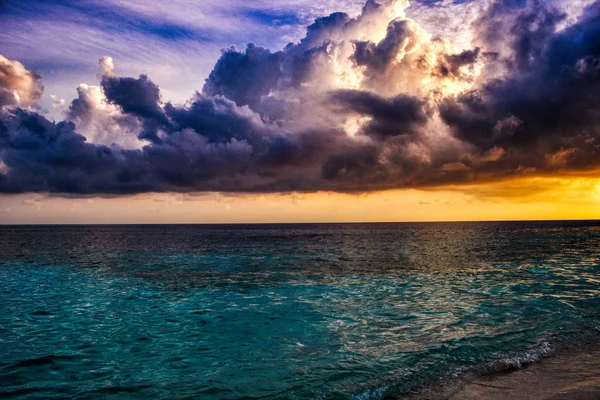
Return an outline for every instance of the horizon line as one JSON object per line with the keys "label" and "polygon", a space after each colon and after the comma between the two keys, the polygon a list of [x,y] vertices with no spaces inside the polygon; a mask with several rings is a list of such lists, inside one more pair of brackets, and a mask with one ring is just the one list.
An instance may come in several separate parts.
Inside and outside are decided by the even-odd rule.
{"label": "horizon line", "polygon": [[448,220],[426,221],[356,221],[334,222],[201,222],[179,223],[18,223],[8,224],[0,223],[0,227],[43,227],[86,226],[218,226],[261,225],[350,225],[369,224],[373,225],[378,224],[429,224],[452,223],[518,223],[551,222],[593,222],[600,223],[600,218],[595,218],[591,219],[530,219],[498,220]]}

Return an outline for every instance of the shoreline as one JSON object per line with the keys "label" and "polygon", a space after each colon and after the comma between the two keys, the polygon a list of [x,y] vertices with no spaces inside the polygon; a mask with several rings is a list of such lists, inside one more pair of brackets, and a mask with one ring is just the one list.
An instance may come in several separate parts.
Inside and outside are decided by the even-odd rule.
{"label": "shoreline", "polygon": [[463,376],[436,388],[430,388],[418,394],[399,398],[406,400],[512,400],[593,400],[600,399],[600,346],[593,345],[589,347],[574,348],[544,357],[539,361],[520,368],[478,376],[472,374]]}

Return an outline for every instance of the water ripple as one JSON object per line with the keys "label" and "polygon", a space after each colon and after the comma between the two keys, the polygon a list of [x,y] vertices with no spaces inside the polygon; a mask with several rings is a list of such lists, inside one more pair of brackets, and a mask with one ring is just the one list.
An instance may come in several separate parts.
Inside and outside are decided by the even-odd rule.
{"label": "water ripple", "polygon": [[474,370],[487,371],[516,367],[535,361],[559,347],[597,337],[600,324],[599,225],[580,223],[401,224],[266,226],[83,227],[0,227],[0,396],[27,398],[136,398],[143,397],[229,399],[252,398],[327,399],[374,399],[409,393],[447,378]]}

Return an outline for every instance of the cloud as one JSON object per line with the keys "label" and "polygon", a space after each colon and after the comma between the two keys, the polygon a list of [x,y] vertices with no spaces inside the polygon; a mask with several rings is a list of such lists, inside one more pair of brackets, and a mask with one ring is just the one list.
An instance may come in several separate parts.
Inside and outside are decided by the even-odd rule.
{"label": "cloud", "polygon": [[74,122],[78,129],[88,142],[109,146],[116,145],[125,149],[138,149],[144,146],[147,142],[139,139],[138,135],[142,128],[141,120],[135,116],[124,113],[107,99],[101,86],[92,86],[82,83],[77,89],[78,97],[72,101],[66,113],[67,120]]}
{"label": "cloud", "polygon": [[[595,167],[599,148],[600,99],[596,95],[600,89],[600,75],[597,64],[600,53],[600,1],[587,7],[576,23],[561,30],[556,28],[567,16],[558,9],[532,2],[519,7],[517,13],[509,12],[506,7],[516,7],[512,2],[496,2],[476,24],[487,27],[482,37],[483,45],[490,43],[498,53],[498,58],[489,65],[490,69],[506,68],[503,78],[483,82],[477,89],[446,100],[439,109],[445,122],[452,126],[457,137],[485,151],[497,146],[512,153],[513,162],[524,168],[530,167],[539,170],[554,170],[558,166],[570,169]],[[566,153],[575,155],[559,163],[543,161],[556,158],[546,156]],[[505,37],[510,45],[503,48],[497,44],[499,32],[511,32]]]}
{"label": "cloud", "polygon": [[[151,192],[251,192],[328,191],[351,192],[470,183],[540,174],[597,169],[600,147],[600,0],[569,10],[554,2],[497,0],[489,3],[468,26],[474,44],[467,49],[454,45],[450,39],[431,34],[406,15],[408,2],[399,0],[368,1],[357,16],[336,12],[309,25],[304,38],[275,52],[251,43],[241,51],[232,46],[224,50],[201,90],[184,104],[175,104],[164,98],[158,85],[146,73],[136,77],[120,77],[111,57],[100,59],[100,86],[81,85],[62,122],[53,122],[30,107],[39,97],[39,78],[16,61],[6,60],[7,65],[19,66],[8,80],[0,80],[2,92],[13,93],[19,87],[28,103],[6,100],[0,114],[0,192],[45,192],[80,195],[97,194],[111,195]],[[440,1],[431,7],[446,11],[451,5]]]}
{"label": "cloud", "polygon": [[222,95],[227,97],[242,106],[259,102],[262,97],[268,95],[282,77],[281,69],[283,57],[283,52],[273,54],[267,49],[250,44],[243,53],[237,51],[235,47],[223,50],[223,53],[207,80],[202,92],[208,95]]}
{"label": "cloud", "polygon": [[427,123],[428,118],[424,100],[415,97],[401,94],[392,98],[382,97],[372,92],[353,90],[339,90],[332,93],[333,98],[340,102],[340,112],[347,113],[355,113],[369,117],[369,122],[363,126],[365,135],[377,137],[383,139],[388,136],[394,136],[416,132]]}
{"label": "cloud", "polygon": [[[122,76],[136,76],[143,72],[160,86],[164,97],[179,104],[188,99],[210,73],[222,47],[234,44],[241,48],[254,41],[264,48],[279,49],[291,42],[297,42],[305,35],[307,26],[317,18],[341,10],[352,16],[359,15],[365,0],[328,0],[317,2],[310,0],[277,1],[257,0],[251,2],[236,0],[226,2],[211,0],[196,2],[185,0],[174,0],[157,8],[155,2],[147,0],[100,1],[96,0],[57,0],[50,2],[42,0],[5,0],[0,13],[0,53],[10,59],[17,59],[45,78],[46,92],[66,99],[73,98],[74,83],[91,82],[96,71],[95,61],[106,53],[117,59]],[[429,0],[415,0],[407,12],[418,21],[426,19],[434,34],[438,34],[438,27],[453,27],[469,2],[442,7],[442,3]],[[450,16],[441,24],[427,14],[435,3],[436,17],[443,13]],[[41,106],[51,108],[51,101],[46,97],[42,99]],[[59,114],[54,112],[53,117],[58,118]]]}
{"label": "cloud", "polygon": [[28,106],[36,102],[40,98],[43,93],[44,88],[39,77],[35,72],[27,70],[20,62],[13,60],[9,60],[0,54],[0,107],[5,106]]}
{"label": "cloud", "polygon": [[98,74],[100,78],[107,77],[113,77],[114,75],[115,66],[114,61],[112,58],[113,57],[105,56],[100,59],[99,64],[99,72]]}

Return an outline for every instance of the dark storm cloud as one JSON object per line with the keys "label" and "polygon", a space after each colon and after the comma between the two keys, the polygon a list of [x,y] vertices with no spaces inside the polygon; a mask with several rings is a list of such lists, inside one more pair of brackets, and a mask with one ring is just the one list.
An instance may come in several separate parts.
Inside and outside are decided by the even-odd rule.
{"label": "dark storm cloud", "polygon": [[326,48],[331,42],[332,35],[346,28],[353,21],[346,13],[335,13],[329,16],[317,19],[314,23],[307,27],[307,36],[298,44],[289,44],[281,51],[273,53],[269,50],[251,43],[247,45],[246,51],[240,52],[234,47],[222,50],[222,55],[207,79],[203,88],[203,93],[210,96],[222,95],[236,102],[238,106],[250,105],[253,109],[262,110],[262,101],[270,92],[299,86],[309,78],[309,72],[318,58],[324,54]]}
{"label": "dark storm cloud", "polygon": [[408,46],[411,41],[416,42],[412,37],[414,32],[407,20],[402,20],[398,21],[394,21],[389,25],[386,37],[378,43],[374,43],[370,41],[355,41],[355,51],[353,58],[357,65],[366,67],[370,74],[376,74],[381,72],[387,68],[398,54],[401,49]]}
{"label": "dark storm cloud", "polygon": [[[440,39],[424,39],[411,20],[392,17],[380,41],[368,40],[365,31],[378,28],[386,7],[370,0],[356,19],[340,12],[318,20],[308,28],[306,38],[275,53],[252,44],[243,51],[225,49],[200,93],[183,106],[163,101],[158,86],[144,74],[137,78],[114,76],[112,60],[103,59],[102,100],[93,97],[90,87],[82,88],[67,112],[67,121],[53,122],[27,107],[42,95],[38,76],[7,59],[0,70],[0,193],[45,192],[80,194],[124,194],[155,191],[191,192],[204,191],[259,192],[331,190],[351,192],[479,181],[549,171],[591,169],[600,165],[600,0],[588,7],[575,23],[565,25],[566,15],[549,2],[505,0],[492,3],[473,25],[476,47],[459,52],[448,51]],[[145,142],[136,149],[88,141],[85,129],[121,128],[116,134],[131,132]],[[335,69],[352,68],[365,75],[361,86],[327,86]],[[443,91],[449,83],[470,83],[470,88],[455,95]],[[420,81],[436,83],[428,94],[419,89]],[[343,66],[329,61],[349,49]],[[477,80],[472,78],[475,67],[482,71]],[[353,124],[357,128],[350,135],[345,127]],[[104,126],[96,121],[101,110]],[[348,78],[348,71],[335,77]]]}
{"label": "dark storm cloud", "polygon": [[0,89],[0,107],[7,106],[15,106],[18,104],[17,100],[12,92],[8,90],[1,88]]}
{"label": "dark storm cloud", "polygon": [[109,102],[118,106],[124,113],[139,117],[143,122],[144,131],[139,134],[139,138],[149,140],[153,142],[159,142],[158,133],[158,129],[164,124],[168,123],[166,116],[160,105],[160,92],[158,86],[144,75],[140,75],[138,79],[125,77],[104,76],[101,83],[106,98]]}
{"label": "dark storm cloud", "polygon": [[[84,187],[91,183],[90,176],[94,181],[103,180],[105,171],[116,168],[117,161],[109,148],[85,143],[85,138],[74,132],[74,124],[68,122],[54,123],[36,113],[16,109],[3,119],[3,123],[9,128],[0,138],[0,156],[5,165],[12,169],[3,177],[2,192],[16,193],[27,191],[46,191],[72,193],[79,193],[89,191]],[[113,184],[107,180],[105,184]]]}
{"label": "dark storm cloud", "polygon": [[325,17],[319,18],[307,28],[307,33],[301,42],[302,47],[307,48],[312,48],[321,46],[324,41],[330,40],[332,34],[338,32],[339,32],[351,22],[351,18],[346,13],[338,12]]}
{"label": "dark storm cloud", "polygon": [[234,102],[223,97],[199,96],[189,107],[176,107],[169,104],[164,108],[169,116],[167,124],[161,126],[162,138],[138,150],[130,150],[87,143],[85,137],[77,133],[75,125],[70,122],[55,123],[36,113],[17,108],[3,114],[0,127],[0,159],[9,169],[0,181],[0,191],[8,193],[33,192],[52,192],[82,194],[123,194],[154,191],[175,191],[180,192],[210,190],[237,191],[250,191],[311,190],[317,183],[301,171],[323,162],[332,148],[337,137],[342,137],[338,132],[297,132],[292,135],[278,130],[264,122],[248,108],[240,108]]}
{"label": "dark storm cloud", "polygon": [[354,112],[364,116],[371,117],[371,121],[363,128],[366,135],[374,136],[378,136],[382,138],[404,134],[413,133],[423,127],[428,122],[428,117],[424,101],[418,98],[406,95],[399,95],[393,98],[384,98],[373,93],[369,92],[354,90],[341,90],[333,93],[333,98],[340,102],[341,106],[341,112]]}
{"label": "dark storm cloud", "polygon": [[476,48],[472,50],[466,50],[458,54],[454,54],[446,55],[443,60],[440,64],[439,69],[440,74],[445,77],[449,77],[460,78],[462,77],[460,70],[463,67],[468,66],[472,67],[477,61],[480,54],[480,48]]}
{"label": "dark storm cloud", "polygon": [[271,90],[276,86],[281,76],[281,66],[284,54],[280,52],[273,54],[268,50],[249,43],[245,52],[241,53],[232,48],[224,51],[207,80],[203,90],[208,95],[222,95],[231,99],[240,105],[256,104],[262,96],[268,95]]}
{"label": "dark storm cloud", "polygon": [[378,152],[376,147],[372,146],[361,146],[348,149],[343,153],[329,156],[322,168],[322,174],[324,179],[331,182],[341,181],[354,182],[361,181],[372,177],[374,170],[379,167],[378,158]]}
{"label": "dark storm cloud", "polygon": [[[310,73],[322,57],[327,57],[327,48],[334,46],[345,33],[354,29],[360,19],[367,19],[381,10],[382,6],[373,0],[368,0],[359,18],[353,20],[345,13],[334,13],[328,16],[316,19],[314,23],[308,26],[306,35],[298,44],[290,43],[283,50],[274,53],[269,50],[250,43],[243,52],[237,51],[235,47],[223,50],[221,58],[217,62],[203,88],[203,93],[211,96],[221,95],[233,100],[240,106],[248,105],[257,110],[261,109],[261,103],[270,92],[277,90],[285,90],[298,87],[311,78]],[[394,37],[402,34],[403,21],[390,24],[388,43],[381,45],[380,53],[393,51],[394,41],[403,40]],[[379,57],[386,57],[382,53]]]}
{"label": "dark storm cloud", "polygon": [[[446,100],[439,109],[444,121],[454,128],[457,137],[485,150],[498,146],[516,153],[525,152],[531,156],[522,158],[522,165],[540,169],[563,167],[583,168],[597,166],[600,140],[600,72],[598,65],[600,54],[600,2],[596,2],[587,8],[577,23],[556,33],[556,26],[563,18],[562,14],[552,9],[545,9],[542,3],[535,2],[536,7],[525,7],[517,16],[506,21],[496,21],[492,31],[511,31],[509,54],[502,54],[498,61],[508,65],[516,71],[504,79],[487,82],[481,89],[464,94],[455,99]],[[495,41],[487,32],[485,39]],[[498,13],[498,8],[492,8],[492,14]],[[498,24],[508,24],[500,30]],[[488,14],[478,22],[486,21]],[[545,158],[547,163],[539,162]]]}
{"label": "dark storm cloud", "polygon": [[138,79],[107,76],[103,77],[101,84],[105,95],[108,101],[119,106],[125,114],[132,114],[140,117],[143,119],[155,119],[161,121],[165,121],[165,116],[160,104],[160,92],[158,86],[144,75],[140,75]]}

